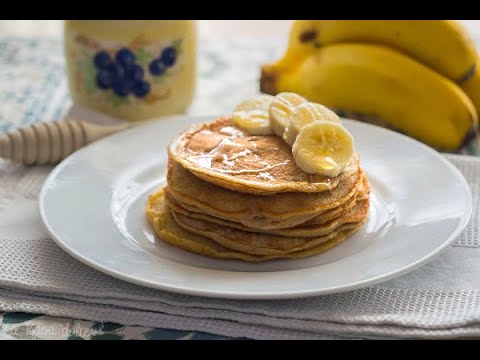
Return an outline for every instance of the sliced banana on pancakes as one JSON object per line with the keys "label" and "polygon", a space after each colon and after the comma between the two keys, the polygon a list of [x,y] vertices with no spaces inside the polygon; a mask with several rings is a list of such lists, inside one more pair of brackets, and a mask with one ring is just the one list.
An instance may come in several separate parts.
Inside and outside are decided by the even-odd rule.
{"label": "sliced banana on pancakes", "polygon": [[270,125],[269,108],[275,97],[270,95],[261,95],[247,100],[237,105],[232,114],[232,120],[235,125],[253,135],[274,135],[273,131]]}
{"label": "sliced banana on pancakes", "polygon": [[320,104],[308,102],[296,106],[291,116],[283,135],[284,140],[291,146],[292,146],[303,127],[316,121],[330,121],[338,123],[341,122],[338,116],[332,111],[326,107]]}
{"label": "sliced banana on pancakes", "polygon": [[276,95],[270,107],[270,118],[271,126],[276,135],[282,137],[285,130],[296,107],[301,104],[307,102],[307,100],[299,95],[295,93],[287,92],[283,92]]}
{"label": "sliced banana on pancakes", "polygon": [[300,169],[307,173],[335,177],[342,173],[350,161],[355,151],[352,135],[342,126],[340,118],[331,110],[321,104],[309,102],[295,93],[283,92],[274,97],[269,95],[261,95],[242,102],[233,110],[232,119],[234,124],[252,135],[270,135],[275,134],[282,137],[292,147],[292,151],[295,162]]}
{"label": "sliced banana on pancakes", "polygon": [[341,124],[329,121],[316,121],[303,127],[295,141],[292,150],[295,162],[300,169],[307,173],[314,174],[322,174],[331,177],[338,176],[344,169],[352,157],[355,151],[353,137]]}

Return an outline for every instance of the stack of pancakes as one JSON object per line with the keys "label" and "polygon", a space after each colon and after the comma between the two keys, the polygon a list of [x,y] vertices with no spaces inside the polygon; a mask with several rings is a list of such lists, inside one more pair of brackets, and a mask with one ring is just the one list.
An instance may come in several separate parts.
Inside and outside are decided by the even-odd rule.
{"label": "stack of pancakes", "polygon": [[169,147],[167,185],[148,198],[147,215],[159,238],[178,247],[200,254],[223,259],[239,259],[256,262],[278,258],[299,258],[321,253],[342,242],[365,223],[369,207],[369,186],[368,181],[359,164],[359,157],[355,155],[342,174],[334,178],[308,174],[300,170],[293,160],[291,147],[278,136],[253,136],[233,126],[229,118],[221,118],[212,122],[192,127],[178,137]]}

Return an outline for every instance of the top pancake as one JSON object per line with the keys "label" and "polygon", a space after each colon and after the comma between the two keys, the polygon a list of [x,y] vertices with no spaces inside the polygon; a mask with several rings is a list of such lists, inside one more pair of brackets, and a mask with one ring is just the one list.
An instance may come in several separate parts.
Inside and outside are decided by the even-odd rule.
{"label": "top pancake", "polygon": [[281,138],[277,136],[254,136],[247,133],[234,126],[229,118],[224,117],[209,123],[193,126],[173,141],[169,148],[169,155],[183,167],[207,182],[235,191],[260,195],[271,195],[281,192],[307,192],[311,193],[332,190],[344,179],[352,176],[358,172],[358,156],[356,155],[343,173],[336,177],[332,178],[326,176],[307,174],[297,167],[293,158],[291,147]]}

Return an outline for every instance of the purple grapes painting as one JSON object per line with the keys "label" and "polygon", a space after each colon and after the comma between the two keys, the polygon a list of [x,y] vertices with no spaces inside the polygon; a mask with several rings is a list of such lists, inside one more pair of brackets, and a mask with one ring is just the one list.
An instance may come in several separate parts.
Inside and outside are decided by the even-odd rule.
{"label": "purple grapes painting", "polygon": [[99,89],[103,90],[107,90],[111,89],[117,96],[124,97],[132,94],[139,98],[145,97],[150,92],[150,84],[144,78],[144,68],[135,62],[135,56],[133,52],[125,47],[116,52],[114,59],[105,51],[98,52],[94,57],[94,63],[97,71],[96,76],[96,83]]}
{"label": "purple grapes painting", "polygon": [[[77,74],[83,78],[82,82],[89,96],[100,97],[106,102],[116,106],[129,103],[133,101],[144,101],[148,103],[155,100],[166,96],[165,89],[163,85],[165,79],[175,72],[180,71],[179,62],[182,52],[182,39],[178,39],[161,46],[151,44],[140,46],[136,43],[120,46],[111,45],[103,46],[98,43],[86,47],[78,64],[81,72]],[[82,39],[84,45],[91,45],[93,42]]]}

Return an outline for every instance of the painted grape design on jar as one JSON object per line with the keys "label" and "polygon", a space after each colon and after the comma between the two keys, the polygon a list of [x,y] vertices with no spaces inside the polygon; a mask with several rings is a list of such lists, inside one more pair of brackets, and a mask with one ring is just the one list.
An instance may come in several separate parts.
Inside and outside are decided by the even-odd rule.
{"label": "painted grape design on jar", "polygon": [[139,64],[135,63],[135,56],[133,52],[127,48],[123,48],[118,51],[113,59],[106,51],[97,52],[93,59],[97,71],[96,76],[96,84],[99,89],[107,91],[110,89],[118,96],[123,97],[127,96],[131,93],[138,98],[143,98],[150,92],[150,84],[144,78],[144,70]]}
{"label": "painted grape design on jar", "polygon": [[131,46],[119,46],[111,45],[106,47],[85,38],[77,39],[82,41],[83,45],[82,60],[78,63],[80,67],[88,71],[83,71],[85,90],[92,96],[98,96],[104,98],[103,100],[115,106],[129,104],[133,101],[143,101],[147,103],[166,98],[170,95],[169,89],[160,86],[165,79],[172,75],[174,71],[179,71],[179,61],[182,51],[182,39],[178,39],[162,46],[148,44],[141,46],[135,43]]}
{"label": "painted grape design on jar", "polygon": [[174,47],[168,47],[163,49],[159,57],[152,60],[149,65],[149,69],[152,75],[157,76],[162,76],[168,68],[172,67],[175,65],[177,57],[177,49]]}

